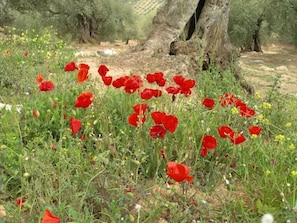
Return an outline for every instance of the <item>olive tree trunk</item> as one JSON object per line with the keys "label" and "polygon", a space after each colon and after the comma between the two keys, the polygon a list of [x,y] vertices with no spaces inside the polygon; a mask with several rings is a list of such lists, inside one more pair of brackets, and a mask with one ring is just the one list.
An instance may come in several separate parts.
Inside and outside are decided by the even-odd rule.
{"label": "olive tree trunk", "polygon": [[[152,31],[146,41],[142,46],[142,50],[152,55],[157,53],[161,53],[173,55],[182,54],[188,55],[198,63],[200,64],[200,70],[206,70],[212,65],[218,66],[224,69],[230,66],[235,54],[235,49],[231,46],[227,32],[228,28],[230,5],[231,0],[167,0],[166,4],[157,12],[157,14],[153,20],[153,26]],[[239,79],[241,84],[248,86],[247,84],[238,72],[234,75]],[[248,87],[247,91],[251,92],[252,88]]]}

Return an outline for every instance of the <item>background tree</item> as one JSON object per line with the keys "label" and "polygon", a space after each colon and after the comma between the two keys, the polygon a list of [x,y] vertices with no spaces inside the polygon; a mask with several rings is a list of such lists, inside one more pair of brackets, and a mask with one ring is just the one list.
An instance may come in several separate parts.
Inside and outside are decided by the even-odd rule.
{"label": "background tree", "polygon": [[230,12],[229,31],[228,31],[232,44],[244,50],[252,50],[260,52],[262,51],[261,46],[263,43],[271,41],[273,39],[297,44],[296,38],[297,34],[296,28],[297,26],[297,15],[296,10],[297,0],[285,0],[281,1],[273,0],[265,0],[261,1],[253,0],[248,1],[238,0],[233,0],[231,6]]}
{"label": "background tree", "polygon": [[31,28],[30,26],[38,27],[39,26],[48,26],[53,25],[62,34],[72,34],[70,35],[76,37],[82,42],[96,42],[107,39],[111,40],[123,38],[136,38],[138,34],[138,30],[136,28],[136,16],[133,12],[132,5],[123,0],[50,0],[39,1],[35,0],[7,0],[7,6],[8,10],[4,14],[13,20],[13,22],[8,19],[1,24],[12,24],[12,23],[24,28]]}

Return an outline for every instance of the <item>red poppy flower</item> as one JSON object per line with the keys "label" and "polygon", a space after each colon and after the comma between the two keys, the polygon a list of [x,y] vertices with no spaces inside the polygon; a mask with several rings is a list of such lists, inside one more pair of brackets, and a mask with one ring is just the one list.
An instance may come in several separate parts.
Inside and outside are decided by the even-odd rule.
{"label": "red poppy flower", "polygon": [[133,106],[133,109],[135,113],[139,115],[140,114],[144,114],[146,111],[148,107],[148,105],[146,104],[137,104]]}
{"label": "red poppy flower", "polygon": [[152,83],[156,81],[155,74],[148,73],[146,76],[146,80],[150,83]]}
{"label": "red poppy flower", "polygon": [[106,86],[110,86],[112,82],[112,76],[102,76],[102,80],[103,82]]}
{"label": "red poppy flower", "polygon": [[113,81],[112,84],[115,88],[119,88],[124,86],[126,81],[129,77],[130,76],[124,76],[120,77]]}
{"label": "red poppy flower", "polygon": [[43,80],[44,78],[42,73],[39,73],[36,78],[36,81],[39,85]]}
{"label": "red poppy flower", "polygon": [[39,86],[39,90],[42,91],[50,91],[54,89],[54,85],[53,82],[49,81],[44,81],[40,83]]}
{"label": "red poppy flower", "polygon": [[165,150],[162,148],[160,150],[161,156],[163,160],[166,160]]}
{"label": "red poppy flower", "polygon": [[209,98],[204,98],[202,102],[202,103],[206,108],[213,109],[215,105],[215,101],[213,99]]}
{"label": "red poppy flower", "polygon": [[27,198],[25,197],[21,197],[23,198],[18,198],[15,200],[15,204],[21,208],[21,209],[24,208],[24,203],[26,202]]}
{"label": "red poppy flower", "polygon": [[205,157],[208,153],[208,149],[206,147],[202,147],[201,152],[200,153],[202,157]]}
{"label": "red poppy flower", "polygon": [[230,133],[229,137],[231,142],[237,145],[238,144],[242,143],[246,140],[244,135],[241,133],[237,133],[233,132],[231,133]]}
{"label": "red poppy flower", "polygon": [[142,81],[138,75],[132,75],[134,76],[130,76],[124,83],[124,89],[126,93],[131,94],[133,93],[141,87],[143,86],[143,82]]}
{"label": "red poppy flower", "polygon": [[160,138],[164,138],[166,134],[166,130],[163,126],[159,125],[154,125],[156,126],[152,126],[150,129],[150,135],[153,139]]}
{"label": "red poppy flower", "polygon": [[185,180],[189,182],[192,182],[194,178],[193,176],[189,176],[190,170],[188,166],[175,162],[168,162],[167,165],[167,173],[168,177],[169,177],[177,182],[181,182]]}
{"label": "red poppy flower", "polygon": [[155,124],[162,124],[162,120],[166,115],[166,113],[164,112],[155,111],[151,113],[151,116],[154,121]]}
{"label": "red poppy flower", "polygon": [[161,72],[156,72],[152,74],[150,73],[146,75],[146,80],[150,83],[156,82],[159,86],[164,86],[166,84],[166,80],[163,76],[165,75]]}
{"label": "red poppy flower", "polygon": [[162,119],[162,124],[164,125],[165,129],[172,133],[174,133],[178,125],[178,118],[173,115],[165,115]]}
{"label": "red poppy flower", "polygon": [[90,68],[90,66],[89,65],[84,63],[80,63],[78,66],[79,69],[84,69],[89,70]]}
{"label": "red poppy flower", "polygon": [[75,62],[71,61],[72,62],[67,63],[64,68],[65,71],[70,72],[75,70],[78,69],[76,66]]}
{"label": "red poppy flower", "polygon": [[206,148],[207,149],[212,149],[216,148],[217,144],[216,138],[212,136],[207,135],[203,137],[202,142],[202,146]]}
{"label": "red poppy flower", "polygon": [[143,125],[146,120],[146,116],[143,114],[138,114],[135,113],[131,114],[128,118],[128,123],[133,126],[137,127],[141,125]]}
{"label": "red poppy flower", "polygon": [[165,89],[166,90],[168,94],[172,94],[175,95],[179,93],[180,91],[180,89],[176,87],[170,86]]}
{"label": "red poppy flower", "polygon": [[103,76],[107,76],[106,75],[109,70],[105,65],[100,65],[98,69],[98,71],[99,75],[103,77]]}
{"label": "red poppy flower", "polygon": [[227,107],[229,105],[233,104],[236,99],[233,93],[225,93],[224,95],[219,98],[219,103],[220,103],[222,107]]}
{"label": "red poppy flower", "polygon": [[154,93],[152,89],[146,88],[141,92],[140,96],[142,99],[147,100],[151,99],[154,95]]}
{"label": "red poppy flower", "polygon": [[243,117],[249,118],[254,116],[256,112],[251,108],[244,104],[240,106],[239,109],[240,115]]}
{"label": "red poppy flower", "polygon": [[36,118],[40,117],[39,116],[39,112],[37,110],[33,109],[32,112],[33,116]]}
{"label": "red poppy flower", "polygon": [[225,138],[231,134],[232,132],[233,134],[233,130],[228,126],[222,126],[218,128],[218,130],[220,137]]}
{"label": "red poppy flower", "polygon": [[260,134],[263,129],[261,127],[257,126],[249,126],[248,129],[250,134],[254,135],[258,135],[256,136],[260,135]]}
{"label": "red poppy flower", "polygon": [[82,68],[78,70],[77,80],[80,84],[81,83],[87,80],[88,78],[88,69]]}
{"label": "red poppy flower", "polygon": [[154,89],[152,90],[153,92],[153,96],[156,97],[161,97],[162,95],[162,91],[158,89]]}
{"label": "red poppy flower", "polygon": [[60,219],[49,211],[50,210],[46,209],[42,219],[41,222],[42,223],[60,223]]}
{"label": "red poppy flower", "polygon": [[84,92],[80,94],[77,98],[74,106],[78,108],[87,108],[91,103],[92,105],[92,100],[93,94],[90,92]]}
{"label": "red poppy flower", "polygon": [[28,56],[30,54],[26,51],[24,51],[23,54],[24,56]]}
{"label": "red poppy flower", "polygon": [[185,79],[182,75],[175,75],[173,78],[174,82],[179,85],[182,85]]}
{"label": "red poppy flower", "polygon": [[81,121],[79,119],[71,118],[70,121],[70,126],[73,134],[77,134],[79,131],[81,127]]}

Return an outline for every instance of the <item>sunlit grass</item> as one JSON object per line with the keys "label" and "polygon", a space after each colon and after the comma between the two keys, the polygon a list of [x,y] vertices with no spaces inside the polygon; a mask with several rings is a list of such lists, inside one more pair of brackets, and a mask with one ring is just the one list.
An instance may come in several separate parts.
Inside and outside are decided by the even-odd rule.
{"label": "sunlit grass", "polygon": [[[147,100],[141,99],[137,93],[128,94],[122,90],[107,85],[104,90],[97,87],[96,81],[101,82],[100,76],[94,80],[77,83],[77,72],[64,72],[64,65],[74,59],[73,54],[64,48],[65,44],[60,45],[61,41],[46,33],[44,37],[36,37],[32,31],[26,31],[20,36],[9,38],[1,43],[1,58],[7,68],[7,73],[2,72],[0,76],[6,78],[6,83],[1,82],[1,93],[0,102],[13,105],[11,110],[1,109],[0,142],[0,206],[5,209],[6,217],[0,216],[0,221],[11,222],[40,222],[45,209],[49,209],[64,222],[210,222],[259,222],[262,215],[266,213],[272,213],[278,222],[289,221],[294,222],[296,218],[297,145],[296,98],[273,92],[267,95],[248,96],[236,83],[231,71],[221,71],[214,69],[200,74],[195,78],[196,84],[191,95],[187,97],[178,93],[174,102],[164,89],[153,84],[149,84],[144,80],[145,86],[161,89],[164,96]],[[178,127],[174,133],[167,132],[164,138],[152,139],[149,128],[155,124],[150,115],[153,111],[163,111],[178,117]],[[166,175],[166,161],[174,161],[187,165],[194,178],[192,183],[184,182],[176,183]],[[219,98],[226,93],[231,93],[255,111],[255,115],[249,118],[241,116],[237,107],[233,105],[222,107]],[[149,107],[144,124],[139,127],[130,126],[127,119],[133,112],[133,104],[147,103]],[[226,138],[220,138],[217,128],[224,125],[230,126],[234,131],[244,134],[246,139],[243,143],[236,145]],[[74,107],[77,96],[86,90],[95,94],[92,103],[87,109]],[[207,156],[201,156],[202,140],[205,135],[214,136],[217,140],[217,147],[208,151]],[[35,79],[39,73],[56,85],[53,91],[41,92]],[[82,126],[77,134],[73,134],[69,122],[71,118],[80,119]],[[248,127],[257,125],[264,128],[259,136],[249,134]],[[206,97],[214,99],[215,103],[213,110],[207,108],[200,103]],[[18,198],[26,198],[23,207],[15,203]],[[20,113],[13,108],[19,104],[23,105]],[[164,75],[172,83],[172,77]],[[27,51],[28,55],[24,56],[22,51]],[[6,54],[9,49],[13,54]],[[162,157],[162,150],[166,158]]]}

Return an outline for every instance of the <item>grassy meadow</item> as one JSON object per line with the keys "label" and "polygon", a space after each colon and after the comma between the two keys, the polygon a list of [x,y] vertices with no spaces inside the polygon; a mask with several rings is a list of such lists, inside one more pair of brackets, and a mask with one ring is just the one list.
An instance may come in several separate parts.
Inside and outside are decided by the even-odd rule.
{"label": "grassy meadow", "polygon": [[0,74],[0,185],[0,222],[33,222],[74,222],[78,223],[105,222],[160,222],[226,222],[231,223],[248,222],[260,222],[263,214],[272,213],[276,222],[297,222],[297,125],[296,121],[297,102],[294,96],[280,94],[276,88],[264,95],[257,93],[253,96],[248,96],[234,79],[231,68],[222,72],[215,68],[190,77],[179,74],[164,74],[152,67],[151,75],[122,74],[122,80],[108,75],[108,64],[102,64],[97,74],[88,74],[88,64],[78,64],[74,57],[74,51],[51,30],[47,29],[41,34],[33,30],[27,31],[9,29],[7,38],[0,42],[1,69]]}

